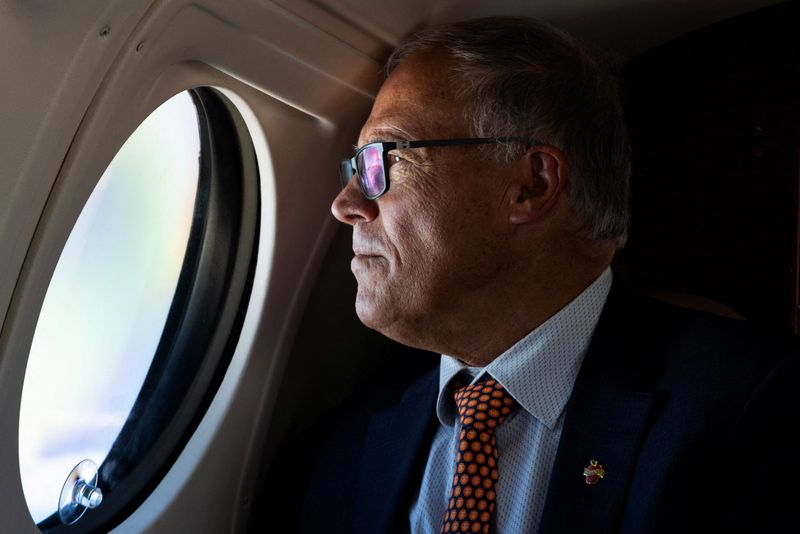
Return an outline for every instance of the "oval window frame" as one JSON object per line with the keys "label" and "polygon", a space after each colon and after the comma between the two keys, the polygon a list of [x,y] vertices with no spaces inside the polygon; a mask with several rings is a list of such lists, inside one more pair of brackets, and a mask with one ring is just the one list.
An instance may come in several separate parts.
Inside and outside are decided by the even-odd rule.
{"label": "oval window frame", "polygon": [[57,512],[37,524],[42,531],[53,534],[109,531],[137,509],[164,477],[184,448],[205,414],[221,383],[237,345],[252,289],[258,251],[261,203],[258,166],[254,146],[245,122],[234,104],[218,90],[208,87],[187,88],[197,111],[200,140],[200,171],[192,225],[177,287],[153,361],[127,420],[99,469],[99,485],[104,495],[103,505],[86,513],[80,521],[70,526],[61,524]]}

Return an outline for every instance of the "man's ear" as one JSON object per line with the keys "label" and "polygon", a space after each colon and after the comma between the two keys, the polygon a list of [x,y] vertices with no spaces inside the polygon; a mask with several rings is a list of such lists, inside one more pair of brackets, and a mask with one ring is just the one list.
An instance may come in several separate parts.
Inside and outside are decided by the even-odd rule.
{"label": "man's ear", "polygon": [[562,151],[555,147],[548,145],[534,145],[528,149],[518,163],[521,167],[516,177],[518,181],[512,185],[510,201],[511,205],[509,219],[512,224],[526,224],[540,219],[552,209],[565,187],[568,173],[568,163]]}

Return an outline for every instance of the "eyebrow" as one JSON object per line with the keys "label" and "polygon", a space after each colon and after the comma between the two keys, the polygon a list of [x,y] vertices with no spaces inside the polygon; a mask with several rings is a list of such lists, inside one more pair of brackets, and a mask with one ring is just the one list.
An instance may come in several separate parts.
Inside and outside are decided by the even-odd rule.
{"label": "eyebrow", "polygon": [[[412,135],[407,131],[399,127],[393,126],[388,126],[375,129],[367,139],[366,144],[374,142],[399,141],[415,140],[415,136]],[[360,147],[354,144],[354,150]]]}

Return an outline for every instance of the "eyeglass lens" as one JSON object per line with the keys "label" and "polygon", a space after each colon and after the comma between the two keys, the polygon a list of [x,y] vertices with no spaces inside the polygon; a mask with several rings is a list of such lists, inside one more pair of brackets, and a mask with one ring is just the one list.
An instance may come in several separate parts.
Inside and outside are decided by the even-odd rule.
{"label": "eyeglass lens", "polygon": [[353,177],[354,171],[350,162],[351,161],[346,159],[341,161],[339,171],[341,184],[342,188],[346,187],[346,186]]}
{"label": "eyeglass lens", "polygon": [[385,188],[385,177],[383,165],[383,160],[382,147],[378,146],[367,146],[357,155],[357,168],[359,173],[360,183],[366,196],[374,198],[383,193]]}

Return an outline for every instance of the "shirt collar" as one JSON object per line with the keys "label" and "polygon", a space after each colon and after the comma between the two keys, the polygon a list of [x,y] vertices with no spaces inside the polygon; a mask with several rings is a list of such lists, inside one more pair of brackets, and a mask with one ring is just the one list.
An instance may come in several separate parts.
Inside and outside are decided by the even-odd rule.
{"label": "shirt collar", "polygon": [[458,373],[466,373],[473,383],[487,373],[500,382],[521,407],[552,430],[555,426],[570,396],[576,378],[612,284],[612,273],[609,267],[599,277],[571,302],[483,368],[471,367],[448,355],[441,355],[439,393],[437,401],[437,416],[443,425],[454,426],[456,413],[451,382]]}

